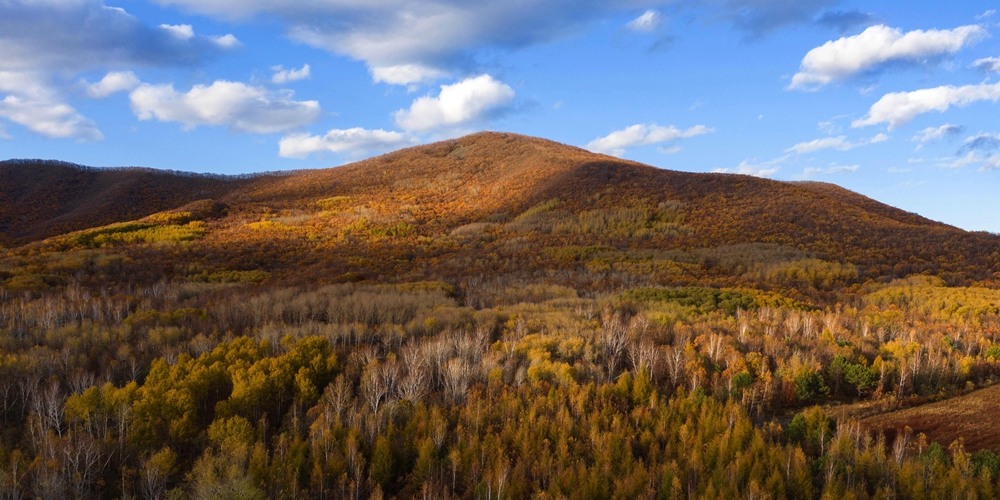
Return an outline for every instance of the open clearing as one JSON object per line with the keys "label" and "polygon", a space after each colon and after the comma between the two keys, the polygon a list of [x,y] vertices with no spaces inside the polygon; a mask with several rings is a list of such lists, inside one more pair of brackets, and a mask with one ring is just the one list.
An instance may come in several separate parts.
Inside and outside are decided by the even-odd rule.
{"label": "open clearing", "polygon": [[1000,384],[991,387],[975,391],[966,395],[938,402],[892,412],[864,419],[862,422],[870,428],[883,431],[889,442],[893,440],[898,429],[910,427],[915,435],[925,433],[929,442],[937,442],[946,447],[958,438],[964,439],[965,449],[971,453],[981,449],[1000,450]]}

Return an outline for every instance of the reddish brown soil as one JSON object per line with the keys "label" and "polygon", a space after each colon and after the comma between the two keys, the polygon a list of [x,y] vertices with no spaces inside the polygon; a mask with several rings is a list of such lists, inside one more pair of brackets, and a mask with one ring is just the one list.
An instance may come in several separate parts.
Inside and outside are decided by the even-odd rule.
{"label": "reddish brown soil", "polygon": [[937,442],[946,447],[955,440],[963,438],[966,451],[973,452],[983,449],[1000,451],[1000,384],[961,396],[938,402],[892,412],[865,419],[861,421],[872,429],[884,431],[890,443],[899,430],[909,426],[915,434],[924,433],[927,437],[928,442]]}

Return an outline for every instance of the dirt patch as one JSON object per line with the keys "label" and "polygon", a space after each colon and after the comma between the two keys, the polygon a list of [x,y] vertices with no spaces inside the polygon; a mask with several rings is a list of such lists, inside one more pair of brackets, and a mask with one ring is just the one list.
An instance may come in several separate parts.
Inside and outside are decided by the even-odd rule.
{"label": "dirt patch", "polygon": [[927,436],[928,442],[937,442],[946,447],[955,440],[963,438],[966,451],[973,452],[983,449],[1000,451],[1000,388],[1000,384],[991,387],[975,391],[965,395],[942,401],[887,413],[863,419],[862,423],[873,430],[885,432],[888,442],[892,442],[898,430],[909,426],[915,434],[923,433]]}

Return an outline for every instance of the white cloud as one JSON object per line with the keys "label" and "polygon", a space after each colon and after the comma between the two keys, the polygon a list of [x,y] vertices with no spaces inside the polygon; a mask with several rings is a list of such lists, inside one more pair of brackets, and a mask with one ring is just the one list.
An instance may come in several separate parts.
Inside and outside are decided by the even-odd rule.
{"label": "white cloud", "polygon": [[827,168],[822,168],[808,167],[804,169],[803,174],[806,177],[811,177],[817,175],[836,175],[856,172],[860,168],[859,165],[852,165],[846,166],[833,164]]}
{"label": "white cloud", "polygon": [[975,16],[976,21],[977,20],[982,20],[991,17],[996,13],[996,9],[991,9],[986,11],[981,14]]}
{"label": "white cloud", "polygon": [[49,87],[43,77],[36,73],[0,71],[0,94],[7,94],[0,102],[0,117],[24,126],[33,132],[51,138],[68,138],[80,141],[102,141],[105,137],[94,122],[81,115],[71,106],[65,103],[55,90]]}
{"label": "white cloud", "polygon": [[1000,156],[995,155],[990,157],[985,160],[983,165],[980,170],[985,171],[991,171],[1000,170]]}
{"label": "white cloud", "polygon": [[231,130],[259,134],[266,134],[290,130],[317,121],[322,113],[317,101],[295,101],[291,91],[274,93],[260,87],[253,87],[242,83],[219,80],[209,86],[196,85],[186,93],[177,92],[171,84],[161,85],[142,84],[130,94],[131,107],[140,120],[156,119],[163,122],[181,122],[185,129],[192,129],[200,125],[228,126]]}
{"label": "white cloud", "polygon": [[[476,67],[476,52],[485,49],[513,50],[562,39],[579,33],[596,22],[625,12],[660,11],[664,8],[685,8],[712,21],[723,21],[754,37],[797,23],[811,23],[821,11],[835,4],[837,0],[713,0],[678,2],[674,0],[519,0],[507,2],[492,0],[377,0],[364,2],[356,0],[154,0],[157,4],[183,7],[188,10],[229,20],[246,20],[256,16],[281,19],[291,39],[366,63],[376,81],[404,85],[430,81],[440,74],[469,73]],[[434,71],[402,71],[410,65]]]}
{"label": "white cloud", "polygon": [[[297,2],[282,0],[155,0],[162,5],[179,5],[193,11],[227,19],[248,19],[260,14],[278,17],[287,23],[287,32],[292,39],[308,45],[365,62],[377,81],[403,85],[431,80],[433,75],[474,66],[472,52],[481,49],[515,49],[559,39],[579,31],[587,25],[612,13],[667,4],[669,0],[521,0],[513,2],[498,2],[491,0],[468,0],[460,2],[445,0],[387,0],[364,2],[353,0],[312,0]],[[409,66],[434,69],[430,71],[403,70]]]}
{"label": "white cloud", "polygon": [[886,122],[891,130],[910,122],[918,115],[932,111],[944,112],[952,106],[965,106],[975,102],[987,100],[995,102],[1000,99],[1000,83],[995,84],[982,84],[957,87],[950,85],[908,92],[888,93],[872,105],[867,115],[853,122],[851,126],[857,128]]}
{"label": "white cloud", "polygon": [[789,89],[813,90],[835,81],[844,80],[860,73],[874,70],[887,63],[900,61],[913,62],[922,62],[938,57],[951,54],[988,36],[987,30],[975,25],[962,26],[951,30],[916,30],[904,33],[899,29],[877,24],[868,28],[860,34],[828,42],[809,51],[801,62],[800,71],[793,76]]}
{"label": "white cloud", "polygon": [[961,133],[965,129],[961,125],[946,124],[939,127],[929,127],[922,130],[912,137],[911,141],[925,143],[955,136]]}
{"label": "white cloud", "polygon": [[272,82],[276,84],[283,84],[287,82],[302,80],[311,77],[311,69],[309,64],[305,64],[303,67],[297,70],[293,69],[286,69],[281,65],[272,67],[272,71],[276,71],[272,77]]}
{"label": "white cloud", "polygon": [[662,21],[660,13],[654,10],[648,10],[638,17],[627,23],[627,28],[636,32],[651,32],[656,30]]}
{"label": "white cloud", "polygon": [[981,162],[985,159],[977,155],[975,151],[971,151],[965,156],[951,162],[946,162],[938,163],[939,167],[954,169],[960,168],[972,164]]}
{"label": "white cloud", "polygon": [[890,138],[884,134],[879,134],[869,139],[854,143],[847,140],[845,136],[831,137],[813,140],[813,141],[799,143],[785,150],[788,153],[806,154],[825,149],[833,149],[843,151],[847,151],[859,147],[871,144],[884,142]]}
{"label": "white cloud", "polygon": [[973,66],[974,67],[982,71],[987,73],[991,72],[995,72],[1000,73],[1000,57],[988,57],[986,58],[981,58],[974,61]]}
{"label": "white cloud", "polygon": [[719,173],[748,175],[758,177],[767,178],[772,176],[779,171],[781,163],[785,162],[791,155],[790,154],[761,163],[752,163],[747,160],[742,161],[736,168],[719,168],[712,171],[715,173]]}
{"label": "white cloud", "polygon": [[210,40],[216,45],[224,49],[229,49],[237,47],[243,45],[234,35],[230,34],[226,34],[226,35],[210,37]]}
{"label": "white cloud", "polygon": [[828,134],[833,134],[841,131],[842,129],[841,127],[835,124],[833,120],[827,121],[818,122],[817,127]]}
{"label": "white cloud", "polygon": [[148,26],[122,9],[107,6],[100,0],[3,0],[0,6],[0,70],[27,71],[80,71],[98,68],[140,66],[166,67],[194,64],[219,51],[220,47],[209,37],[195,35],[192,28],[187,25]]}
{"label": "white cloud", "polygon": [[99,99],[106,98],[115,93],[123,91],[130,91],[137,87],[141,82],[132,71],[126,71],[122,72],[109,72],[99,81],[95,83],[90,83],[85,80],[81,79],[81,84],[83,84],[88,97]]}
{"label": "white cloud", "polygon": [[436,97],[424,96],[414,101],[408,110],[400,110],[395,113],[395,121],[402,129],[410,131],[423,131],[444,126],[453,126],[487,118],[491,115],[503,112],[513,101],[515,93],[511,87],[485,74],[450,85],[442,85],[440,94]]}
{"label": "white cloud", "polygon": [[184,40],[189,40],[195,36],[192,26],[187,24],[177,25],[161,24],[159,27],[179,39]]}
{"label": "white cloud", "polygon": [[82,71],[116,69],[99,82],[92,84],[84,80],[74,84],[87,95],[98,98],[135,87],[138,83],[133,74],[119,68],[142,67],[188,67],[220,52],[221,48],[213,37],[197,36],[189,25],[148,26],[122,9],[105,5],[102,0],[2,0],[0,4],[0,72],[5,82],[0,83],[0,117],[22,125],[34,132],[52,138],[68,138],[83,141],[100,141],[104,136],[93,121],[83,116],[67,103],[62,93],[66,77]]}
{"label": "white cloud", "polygon": [[687,138],[715,132],[715,129],[700,125],[696,125],[685,130],[681,130],[672,125],[668,127],[659,126],[655,124],[636,124],[595,139],[585,146],[590,151],[620,156],[624,154],[628,148],[664,143],[670,143],[683,138]]}
{"label": "white cloud", "polygon": [[324,152],[361,154],[374,151],[381,152],[417,142],[412,138],[400,132],[380,130],[371,130],[360,128],[353,128],[344,130],[335,129],[322,136],[306,134],[294,134],[284,137],[279,143],[279,156],[286,158],[305,158],[310,154]]}
{"label": "white cloud", "polygon": [[448,72],[431,67],[418,64],[403,64],[399,65],[383,66],[370,67],[370,71],[375,82],[379,82],[398,85],[405,85],[428,81],[436,80],[447,76]]}
{"label": "white cloud", "polygon": [[13,95],[7,95],[0,103],[0,116],[16,123],[23,125],[33,132],[52,138],[74,138],[80,141],[99,141],[105,138],[94,122],[82,116],[72,107],[64,103],[43,101],[37,101]]}

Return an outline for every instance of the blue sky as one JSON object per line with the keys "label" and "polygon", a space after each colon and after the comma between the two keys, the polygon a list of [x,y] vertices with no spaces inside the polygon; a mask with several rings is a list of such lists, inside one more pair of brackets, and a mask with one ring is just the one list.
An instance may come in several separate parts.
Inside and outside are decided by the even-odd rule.
{"label": "blue sky", "polygon": [[932,2],[805,0],[509,0],[505,2],[476,0],[10,0],[0,3],[0,158],[51,158],[98,166],[135,165],[193,171],[228,173],[330,167],[399,148],[487,129],[534,135],[666,168],[686,171],[747,173],[782,180],[831,181],[879,200],[966,229],[1000,232],[996,188],[1000,186],[1000,15],[996,1]]}

